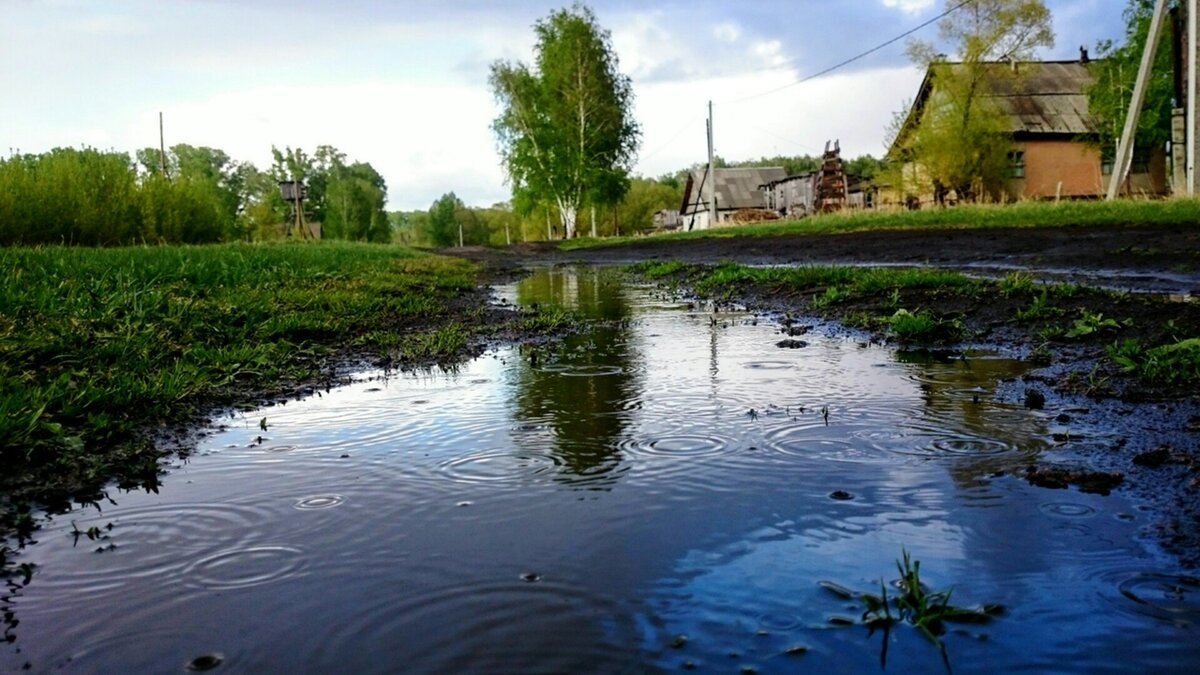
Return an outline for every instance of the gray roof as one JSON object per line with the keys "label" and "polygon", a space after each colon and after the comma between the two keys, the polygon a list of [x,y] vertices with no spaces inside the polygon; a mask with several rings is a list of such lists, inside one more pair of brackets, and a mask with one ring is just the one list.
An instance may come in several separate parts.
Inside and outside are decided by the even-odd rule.
{"label": "gray roof", "polygon": [[[1088,134],[1096,131],[1095,123],[1089,114],[1087,90],[1095,80],[1086,63],[1074,62],[1019,63],[1020,78],[1014,82],[1011,78],[997,78],[989,82],[990,96],[1000,104],[1002,110],[1009,115],[1014,133]],[[1007,64],[991,64],[991,68],[1012,68]]]}
{"label": "gray roof", "polygon": [[[988,95],[1009,117],[1013,133],[1019,135],[1059,134],[1064,135],[1085,135],[1097,132],[1095,122],[1089,113],[1087,90],[1095,80],[1088,64],[1078,61],[1061,61],[1057,62],[1019,62],[1015,65],[1020,76],[1014,79],[1007,74],[1014,66],[1010,63],[990,63],[986,66],[997,75],[987,79]],[[939,68],[962,68],[962,63],[938,63],[932,65],[927,72],[913,107],[896,141],[902,142],[916,122],[917,117],[932,92],[934,71]]]}
{"label": "gray roof", "polygon": [[[765,201],[761,186],[786,177],[786,171],[781,167],[759,167],[755,168],[714,168],[717,203],[720,210],[749,208],[765,208]],[[705,178],[706,169],[701,169],[690,172],[685,192],[684,208],[680,212],[687,214],[697,211],[706,211],[708,207],[703,202],[707,201],[709,193],[707,183],[701,191],[701,183]]]}

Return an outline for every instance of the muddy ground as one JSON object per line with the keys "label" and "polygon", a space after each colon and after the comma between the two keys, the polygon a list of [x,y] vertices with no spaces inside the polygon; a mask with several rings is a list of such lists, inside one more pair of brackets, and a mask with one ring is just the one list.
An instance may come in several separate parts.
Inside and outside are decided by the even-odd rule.
{"label": "muddy ground", "polygon": [[[445,252],[488,264],[495,274],[548,263],[623,264],[649,260],[677,260],[708,265],[727,260],[752,265],[842,264],[863,265],[917,265],[955,269],[983,277],[997,277],[1017,270],[1041,280],[1134,291],[1121,297],[1084,290],[1070,300],[1070,313],[1086,310],[1129,319],[1130,327],[1092,339],[1046,342],[1041,333],[1051,321],[1015,322],[1011,318],[1028,297],[963,298],[933,290],[906,293],[905,303],[933,307],[961,318],[968,327],[968,340],[933,358],[953,357],[957,350],[980,347],[1034,360],[1037,366],[1021,379],[997,383],[997,399],[1039,409],[1056,430],[1054,448],[1020,477],[1046,489],[1081,489],[1095,492],[1122,491],[1139,510],[1127,516],[1142,522],[1145,540],[1192,567],[1200,567],[1200,395],[1186,387],[1150,387],[1120,374],[1103,351],[1114,339],[1135,338],[1154,345],[1169,319],[1184,336],[1199,337],[1200,333],[1200,228],[1131,227],[878,231],[843,234],[667,240],[649,238],[622,245],[563,251],[554,243],[519,244],[505,249],[466,248]],[[878,310],[883,298],[870,298],[814,312],[809,305],[813,293],[781,294],[774,289],[743,286],[736,289],[732,300],[775,317],[789,314],[814,320],[822,329],[855,333],[865,340],[882,338],[870,330],[848,328],[845,319]],[[670,280],[686,291],[687,278]],[[1160,302],[1166,295],[1175,295],[1174,302]]]}
{"label": "muddy ground", "polygon": [[1113,227],[960,230],[871,231],[824,235],[708,238],[685,240],[666,240],[650,237],[622,245],[562,251],[554,243],[543,242],[519,244],[507,249],[466,248],[447,252],[500,265],[546,264],[575,261],[596,264],[619,264],[651,259],[674,259],[698,263],[714,263],[725,259],[748,264],[918,264],[978,271],[982,274],[1025,268],[1058,278],[1097,282],[1135,289],[1200,294],[1200,228],[1117,226]]}

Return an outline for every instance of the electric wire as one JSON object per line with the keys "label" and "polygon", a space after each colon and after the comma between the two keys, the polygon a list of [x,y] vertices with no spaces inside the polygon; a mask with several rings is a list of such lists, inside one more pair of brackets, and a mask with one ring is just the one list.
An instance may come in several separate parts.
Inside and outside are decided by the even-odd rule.
{"label": "electric wire", "polygon": [[721,105],[736,104],[755,99],[801,84],[826,75],[863,58],[903,39],[938,21],[975,0],[963,0],[940,14],[892,38],[869,49],[822,70],[787,84],[766,91],[727,101],[717,103]]}

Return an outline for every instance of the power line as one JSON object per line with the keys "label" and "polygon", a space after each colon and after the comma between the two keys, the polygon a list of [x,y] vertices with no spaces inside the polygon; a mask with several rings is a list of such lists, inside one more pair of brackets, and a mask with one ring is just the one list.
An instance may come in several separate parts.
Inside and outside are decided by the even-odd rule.
{"label": "power line", "polygon": [[698,120],[694,119],[685,125],[669,140],[658,146],[652,151],[638,158],[638,163],[643,162],[670,146],[685,133],[693,128],[696,124]]}
{"label": "power line", "polygon": [[940,14],[882,43],[825,69],[792,82],[773,89],[722,103],[723,105],[739,103],[758,98],[801,84],[828,74],[882,49],[938,21],[975,0],[963,0]]}

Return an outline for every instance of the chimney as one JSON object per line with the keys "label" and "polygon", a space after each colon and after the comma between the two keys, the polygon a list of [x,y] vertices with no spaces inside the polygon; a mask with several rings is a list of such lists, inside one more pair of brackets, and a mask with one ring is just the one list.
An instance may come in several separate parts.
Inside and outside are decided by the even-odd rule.
{"label": "chimney", "polygon": [[1080,46],[1079,50],[1080,52],[1080,58],[1079,60],[1081,64],[1088,64],[1090,61],[1089,55],[1086,46]]}

